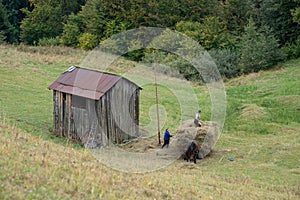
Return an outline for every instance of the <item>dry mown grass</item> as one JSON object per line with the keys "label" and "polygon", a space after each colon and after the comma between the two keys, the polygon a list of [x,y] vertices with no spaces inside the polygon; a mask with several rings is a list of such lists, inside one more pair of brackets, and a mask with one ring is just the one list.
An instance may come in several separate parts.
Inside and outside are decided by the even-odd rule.
{"label": "dry mown grass", "polygon": [[21,67],[24,65],[29,65],[33,66],[38,65],[51,65],[59,63],[63,63],[68,65],[72,65],[79,64],[78,61],[82,60],[87,54],[87,52],[81,50],[64,47],[36,47],[24,46],[20,45],[20,46],[13,47],[9,45],[0,45],[0,58],[1,56],[0,65],[4,64],[12,68],[17,67]]}
{"label": "dry mown grass", "polygon": [[225,165],[222,167],[230,167],[229,161],[219,159],[221,154],[228,150],[218,150],[210,157],[198,164],[188,163],[182,160],[179,160],[164,169],[153,172],[140,174],[124,173],[113,170],[101,164],[85,150],[76,150],[69,147],[64,147],[45,141],[14,128],[1,123],[0,128],[1,137],[0,142],[0,167],[1,165],[0,178],[1,182],[0,189],[0,199],[58,199],[264,199],[268,198],[275,199],[296,199],[299,195],[299,191],[288,186],[275,186],[257,183],[250,177],[245,174],[230,177],[228,176],[221,176],[214,172],[211,168],[218,164]]}
{"label": "dry mown grass", "polygon": [[242,111],[241,117],[245,119],[246,120],[257,120],[261,118],[266,112],[265,113],[264,108],[260,107],[255,104],[246,104],[248,105],[244,105],[241,107]]}

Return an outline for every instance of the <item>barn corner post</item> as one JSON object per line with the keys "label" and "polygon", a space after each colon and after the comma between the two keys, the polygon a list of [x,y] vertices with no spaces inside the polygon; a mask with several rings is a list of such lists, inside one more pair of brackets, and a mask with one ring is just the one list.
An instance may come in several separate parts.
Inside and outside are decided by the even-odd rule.
{"label": "barn corner post", "polygon": [[155,86],[156,98],[156,102],[157,118],[157,122],[158,134],[157,132],[158,136],[158,142],[159,146],[161,144],[160,129],[160,125],[159,112],[158,97],[158,89],[156,75],[156,60],[154,55],[154,82]]}

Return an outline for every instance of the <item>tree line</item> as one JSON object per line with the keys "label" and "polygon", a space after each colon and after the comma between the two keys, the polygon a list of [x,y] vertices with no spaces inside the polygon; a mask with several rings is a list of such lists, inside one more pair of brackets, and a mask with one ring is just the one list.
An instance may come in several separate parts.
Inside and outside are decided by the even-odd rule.
{"label": "tree line", "polygon": [[[270,68],[282,60],[300,57],[300,0],[175,0],[0,0],[0,42],[4,43],[48,46],[59,45],[85,49],[92,49],[111,36],[124,31],[140,27],[166,27],[183,33],[195,40],[210,53],[215,60],[222,75],[228,78],[236,76],[242,73],[248,73]],[[174,62],[173,55],[167,52],[155,52],[160,62],[176,67],[182,73],[189,79],[198,78],[193,76],[194,72],[189,69],[189,64],[184,61]],[[137,60],[150,59],[146,51],[141,51],[125,55],[130,59]]]}

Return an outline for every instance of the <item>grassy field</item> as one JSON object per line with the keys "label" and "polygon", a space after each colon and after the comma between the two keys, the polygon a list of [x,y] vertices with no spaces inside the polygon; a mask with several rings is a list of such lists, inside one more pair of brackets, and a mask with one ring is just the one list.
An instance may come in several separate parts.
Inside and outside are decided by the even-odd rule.
{"label": "grassy field", "polygon": [[[46,88],[66,69],[72,65],[78,65],[88,52],[64,48],[48,48],[20,46],[7,46],[1,45],[0,51],[0,199],[300,199],[300,59],[290,61],[278,66],[273,71],[261,72],[233,79],[225,82],[227,97],[227,113],[224,130],[212,154],[208,157],[194,164],[178,160],[166,168],[149,173],[137,174],[119,172],[105,166],[97,161],[88,151],[73,144],[69,141],[52,135],[52,92]],[[165,107],[172,122],[168,122],[164,125],[176,129],[177,114],[179,104],[175,99],[173,94],[166,88],[160,88],[160,103]],[[154,103],[153,86],[149,85],[145,87],[141,97],[141,123],[146,125],[149,121],[148,110]],[[204,110],[203,120],[210,120],[210,100],[206,87],[194,85],[194,89],[198,97],[199,104]],[[233,157],[234,161],[228,161],[228,157]]]}

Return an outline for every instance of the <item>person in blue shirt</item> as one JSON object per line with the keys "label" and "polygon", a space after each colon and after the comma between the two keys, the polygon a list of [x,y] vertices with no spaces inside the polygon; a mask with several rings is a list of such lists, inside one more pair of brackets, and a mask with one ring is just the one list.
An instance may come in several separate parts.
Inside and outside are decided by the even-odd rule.
{"label": "person in blue shirt", "polygon": [[166,145],[167,147],[168,149],[170,138],[171,137],[172,137],[171,133],[170,133],[168,128],[167,128],[164,134],[164,144],[162,146],[163,149]]}

